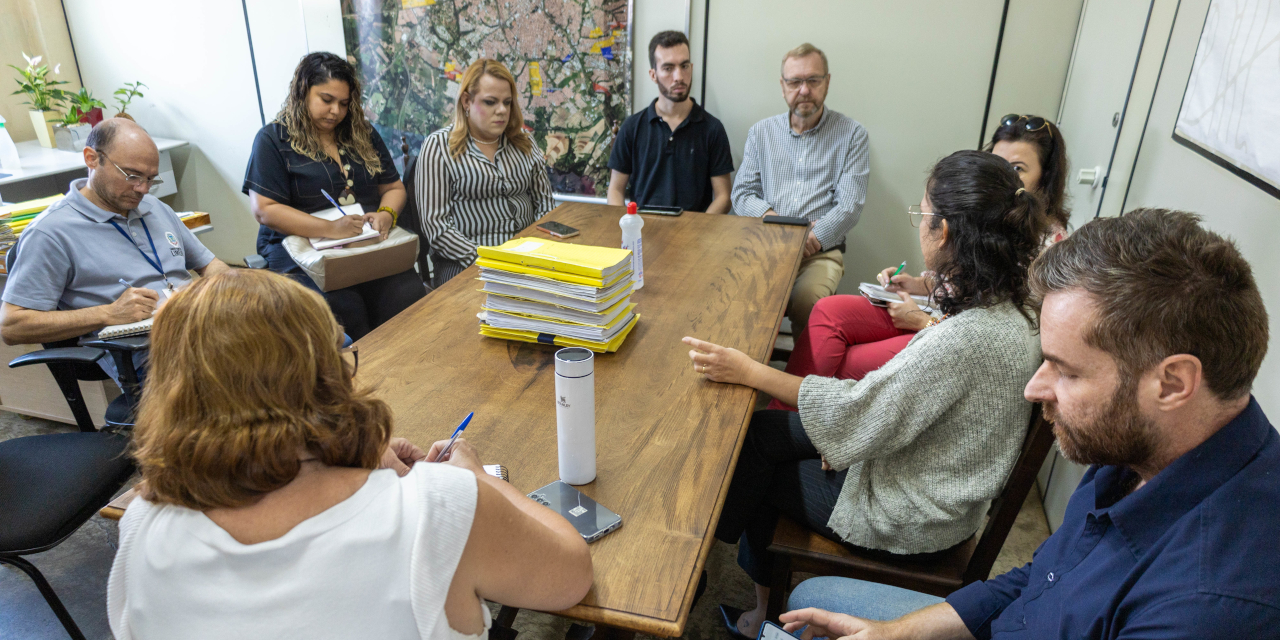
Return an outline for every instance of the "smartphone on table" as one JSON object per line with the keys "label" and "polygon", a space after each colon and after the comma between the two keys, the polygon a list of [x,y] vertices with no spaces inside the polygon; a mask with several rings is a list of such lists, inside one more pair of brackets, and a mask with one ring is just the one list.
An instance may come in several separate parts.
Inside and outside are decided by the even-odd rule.
{"label": "smartphone on table", "polygon": [[647,204],[638,206],[638,213],[669,216],[678,216],[682,214],[683,208],[676,206],[669,206]]}
{"label": "smartphone on table", "polygon": [[566,483],[558,480],[528,494],[528,497],[560,514],[574,526],[586,542],[590,543],[619,528],[622,523],[621,517]]}
{"label": "smartphone on table", "polygon": [[558,222],[549,221],[538,224],[536,228],[541,231],[557,238],[569,238],[579,235],[580,230]]}

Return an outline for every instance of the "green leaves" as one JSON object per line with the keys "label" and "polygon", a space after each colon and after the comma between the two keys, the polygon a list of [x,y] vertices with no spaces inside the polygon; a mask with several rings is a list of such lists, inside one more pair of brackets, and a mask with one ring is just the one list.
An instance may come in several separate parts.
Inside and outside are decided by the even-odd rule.
{"label": "green leaves", "polygon": [[121,88],[116,90],[113,95],[117,96],[116,103],[120,105],[119,112],[126,112],[129,105],[134,98],[140,98],[145,96],[139,89],[147,86],[139,81],[132,83],[127,83]]}
{"label": "green leaves", "polygon": [[[65,101],[68,93],[55,87],[68,83],[65,81],[48,79],[49,70],[48,65],[40,65],[43,56],[29,57],[23,52],[23,57],[28,62],[26,69],[11,65],[6,65],[19,72],[19,78],[15,79],[20,88],[11,95],[27,94],[28,100],[23,103],[31,105],[34,110],[43,111],[55,110]],[[53,73],[59,76],[61,64],[54,66]]]}

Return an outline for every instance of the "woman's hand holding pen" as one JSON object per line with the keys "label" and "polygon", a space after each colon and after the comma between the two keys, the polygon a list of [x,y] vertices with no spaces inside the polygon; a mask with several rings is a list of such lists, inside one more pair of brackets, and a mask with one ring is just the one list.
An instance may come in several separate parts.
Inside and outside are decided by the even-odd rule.
{"label": "woman's hand holding pen", "polygon": [[466,469],[478,474],[484,473],[477,451],[463,438],[459,437],[455,440],[453,445],[445,455],[443,460],[435,460],[439,455],[450,443],[449,439],[440,440],[432,444],[425,459],[444,463]]}
{"label": "woman's hand holding pen", "polygon": [[888,267],[880,272],[877,277],[878,281],[887,291],[895,293],[904,292],[914,295],[925,296],[929,295],[928,283],[924,277],[918,277],[903,273],[894,274],[899,267]]}
{"label": "woman's hand holding pen", "polygon": [[347,215],[330,222],[329,225],[330,229],[326,237],[332,239],[339,239],[357,236],[362,232],[365,222],[366,216],[358,215]]}

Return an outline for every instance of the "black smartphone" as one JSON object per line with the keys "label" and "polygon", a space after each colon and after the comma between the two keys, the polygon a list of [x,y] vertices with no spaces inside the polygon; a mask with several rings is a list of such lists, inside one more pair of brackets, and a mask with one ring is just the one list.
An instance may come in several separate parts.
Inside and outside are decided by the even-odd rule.
{"label": "black smartphone", "polygon": [[667,206],[646,204],[638,206],[638,213],[671,216],[678,216],[682,214],[683,208],[676,206]]}
{"label": "black smartphone", "polygon": [[763,224],[777,224],[799,226],[809,226],[809,222],[806,218],[775,215],[763,216]]}
{"label": "black smartphone", "polygon": [[536,228],[554,237],[561,238],[567,238],[579,235],[579,230],[564,224],[556,222],[549,221],[538,224]]}
{"label": "black smartphone", "polygon": [[529,494],[528,497],[558,513],[571,523],[588,544],[617,529],[622,523],[621,517],[566,483],[557,480]]}

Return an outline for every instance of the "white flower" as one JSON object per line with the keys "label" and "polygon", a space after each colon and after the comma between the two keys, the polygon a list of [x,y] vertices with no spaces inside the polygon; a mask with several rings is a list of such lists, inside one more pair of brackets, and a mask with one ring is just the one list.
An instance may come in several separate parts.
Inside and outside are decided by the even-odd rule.
{"label": "white flower", "polygon": [[60,63],[56,64],[54,70],[55,75],[60,75]]}
{"label": "white flower", "polygon": [[39,64],[42,59],[42,56],[36,56],[30,60],[30,64],[33,66]]}
{"label": "white flower", "polygon": [[22,55],[24,59],[28,64],[28,66],[33,66],[33,62],[31,58],[24,53],[26,52],[22,52]]}

